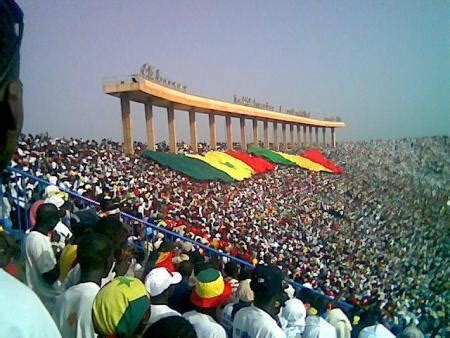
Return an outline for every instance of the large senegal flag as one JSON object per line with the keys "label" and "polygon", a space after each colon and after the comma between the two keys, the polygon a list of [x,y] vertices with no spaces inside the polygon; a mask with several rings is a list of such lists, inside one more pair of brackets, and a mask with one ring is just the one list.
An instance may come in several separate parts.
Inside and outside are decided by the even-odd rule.
{"label": "large senegal flag", "polygon": [[330,161],[322,154],[318,151],[314,149],[313,149],[305,151],[303,154],[299,155],[310,160],[316,163],[318,163],[329,169],[334,173],[340,174],[343,173],[343,168]]}
{"label": "large senegal flag", "polygon": [[250,147],[248,150],[249,153],[262,157],[263,157],[273,163],[284,165],[296,165],[296,163],[289,160],[285,158],[276,152],[268,149],[257,147]]}
{"label": "large senegal flag", "polygon": [[313,171],[320,171],[331,172],[331,170],[325,167],[306,158],[300,157],[302,156],[296,155],[288,154],[280,152],[277,152],[278,154],[286,159],[295,163],[300,167],[306,169]]}
{"label": "large senegal flag", "polygon": [[215,168],[224,172],[236,180],[241,181],[245,179],[250,178],[253,173],[252,168],[247,165],[243,162],[234,158],[228,154],[215,151],[210,151],[203,156],[201,155],[187,154],[186,156],[197,159],[201,160]]}
{"label": "large senegal flag", "polygon": [[161,164],[197,180],[203,181],[208,180],[221,180],[225,182],[233,182],[232,178],[224,172],[215,168],[204,162],[197,159],[191,158],[181,154],[177,154],[149,151],[145,151],[143,155],[145,157],[153,160]]}
{"label": "large senegal flag", "polygon": [[257,173],[263,173],[265,172],[274,170],[275,166],[273,164],[266,160],[262,158],[250,155],[245,152],[244,152],[227,151],[226,153],[241,161],[245,163],[249,166]]}

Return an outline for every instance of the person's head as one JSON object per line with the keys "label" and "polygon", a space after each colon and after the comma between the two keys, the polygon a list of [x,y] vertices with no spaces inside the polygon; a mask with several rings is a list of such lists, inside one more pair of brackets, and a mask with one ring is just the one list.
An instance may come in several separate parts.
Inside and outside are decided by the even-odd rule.
{"label": "person's head", "polygon": [[177,272],[172,273],[164,267],[160,267],[154,269],[150,271],[145,280],[145,286],[151,297],[153,303],[167,303],[171,290],[173,290],[172,286],[181,282],[182,278],[181,274]]}
{"label": "person's head", "polygon": [[44,232],[48,232],[54,229],[59,220],[59,213],[58,209],[54,204],[48,203],[42,203],[38,208],[36,218],[36,224],[35,229]]}
{"label": "person's head", "polygon": [[189,261],[182,261],[178,266],[178,271],[181,275],[184,280],[188,280],[192,274],[193,268],[194,270],[193,264]]}
{"label": "person's head", "polygon": [[253,271],[250,285],[254,293],[255,299],[254,304],[268,313],[273,316],[277,315],[283,303],[283,273],[277,268],[272,266],[262,265],[257,265]]}
{"label": "person's head", "polygon": [[9,162],[16,148],[21,131],[23,123],[22,88],[22,84],[19,78],[20,58],[19,52],[23,33],[23,14],[19,6],[13,1],[1,1],[0,4],[0,118],[2,122],[0,125],[0,171],[3,171]]}
{"label": "person's head", "polygon": [[106,284],[97,294],[94,300],[92,308],[92,317],[95,331],[99,336],[134,337],[142,333],[150,316],[150,299],[143,283],[137,278],[125,276],[121,276]]}
{"label": "person's head", "polygon": [[238,277],[239,271],[239,267],[235,262],[231,261],[230,261],[226,263],[224,269],[224,273],[225,273],[227,277],[229,277],[237,279]]}
{"label": "person's head", "polygon": [[109,237],[113,242],[113,246],[115,250],[120,247],[126,243],[127,236],[127,232],[125,227],[121,221],[116,218],[111,216],[107,216],[102,218],[98,220],[94,227],[94,231],[105,235]]}
{"label": "person's head", "polygon": [[247,279],[251,279],[251,271],[246,268],[241,268],[239,272],[238,279],[238,281],[242,281]]}
{"label": "person's head", "polygon": [[231,286],[225,282],[221,274],[217,269],[209,268],[199,272],[196,276],[195,286],[192,290],[190,298],[191,302],[199,311],[214,314],[216,308],[228,301],[231,295]]}
{"label": "person's head", "polygon": [[196,338],[197,335],[193,326],[189,321],[184,318],[180,316],[170,316],[161,319],[151,325],[143,334],[143,338],[151,338],[155,337],[162,338]]}
{"label": "person's head", "polygon": [[247,280],[240,281],[238,287],[236,291],[236,296],[241,303],[252,303],[254,299],[254,293],[251,288],[250,285],[251,280],[249,279],[245,279]]}
{"label": "person's head", "polygon": [[297,327],[304,328],[306,324],[305,322],[306,316],[306,309],[302,301],[296,298],[288,300],[282,308],[281,314],[284,321],[283,325],[286,325],[286,327]]}
{"label": "person's head", "polygon": [[106,276],[112,267],[113,261],[112,241],[105,235],[91,232],[83,236],[80,240],[77,249],[77,259],[80,265],[82,275],[93,271],[99,271],[102,278]]}

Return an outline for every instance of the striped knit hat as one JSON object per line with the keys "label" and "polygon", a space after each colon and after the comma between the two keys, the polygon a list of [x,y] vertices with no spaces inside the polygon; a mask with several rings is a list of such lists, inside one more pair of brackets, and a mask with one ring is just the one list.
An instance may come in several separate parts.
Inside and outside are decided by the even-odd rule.
{"label": "striped knit hat", "polygon": [[195,286],[192,291],[190,299],[193,304],[201,308],[214,308],[222,304],[227,300],[228,300],[231,294],[231,286],[225,282],[221,274],[217,269],[209,268],[202,271],[196,276],[196,281]]}

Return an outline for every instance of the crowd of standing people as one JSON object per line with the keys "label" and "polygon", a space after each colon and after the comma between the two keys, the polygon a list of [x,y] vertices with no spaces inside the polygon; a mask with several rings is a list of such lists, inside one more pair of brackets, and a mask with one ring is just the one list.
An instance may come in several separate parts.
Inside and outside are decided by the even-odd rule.
{"label": "crowd of standing people", "polygon": [[[322,293],[335,300],[344,300],[354,305],[355,309],[378,309],[380,313],[376,317],[394,331],[409,324],[416,324],[425,332],[435,335],[445,333],[448,326],[448,274],[449,174],[448,137],[441,137],[344,143],[333,149],[322,149],[328,157],[344,167],[345,173],[341,175],[309,172],[296,167],[277,167],[275,171],[240,182],[229,184],[218,182],[197,182],[140,156],[146,145],[136,143],[134,156],[124,154],[119,143],[107,140],[101,142],[77,139],[55,139],[42,135],[22,137],[12,164],[35,176],[47,179],[56,187],[67,189],[97,201],[108,200],[115,208],[256,265],[267,266],[277,270],[266,273],[280,274]],[[1,211],[9,217],[9,226],[16,229],[18,214],[25,212],[22,219],[28,219],[29,208],[44,190],[40,185],[14,173],[2,188],[8,197]],[[216,264],[197,272],[214,269],[196,277],[210,282],[222,268]],[[154,239],[158,234],[142,227],[132,236],[139,241],[149,235]],[[86,208],[76,200],[64,211],[69,214]],[[314,303],[307,291],[298,296],[307,304]],[[49,269],[46,273],[47,282],[56,282]],[[192,323],[203,322],[198,315],[188,320]],[[57,242],[66,237],[64,231],[59,231]],[[141,258],[139,266],[145,272],[146,265]],[[320,315],[324,307],[314,304]],[[243,295],[244,303],[250,303],[248,295]],[[115,263],[120,266],[120,256],[115,256]],[[339,318],[338,309],[329,308]],[[352,314],[347,326],[354,324]],[[47,195],[45,205],[52,202]],[[46,266],[51,266],[55,261],[49,260]],[[307,316],[314,316],[314,311],[309,311]],[[363,323],[367,316],[360,316]],[[240,284],[236,275],[236,287]],[[64,224],[64,215],[59,216]]]}

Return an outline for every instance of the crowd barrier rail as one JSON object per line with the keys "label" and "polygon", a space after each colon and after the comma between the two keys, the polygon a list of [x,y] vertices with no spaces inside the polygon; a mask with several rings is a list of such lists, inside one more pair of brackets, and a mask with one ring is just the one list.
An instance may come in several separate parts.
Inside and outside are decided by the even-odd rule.
{"label": "crowd barrier rail", "polygon": [[[46,186],[51,185],[49,181],[35,176],[27,172],[15,167],[10,167],[6,169],[10,174],[9,182],[3,183],[4,178],[0,177],[0,196],[1,218],[3,227],[8,231],[12,232],[18,238],[23,237],[25,232],[31,225],[28,210],[31,206],[33,199],[28,196],[30,188],[26,187],[30,184],[40,183]],[[146,228],[150,228],[156,233],[161,233],[173,240],[180,240],[190,242],[197,248],[202,248],[205,254],[210,257],[217,254],[224,262],[233,261],[241,266],[251,269],[255,268],[251,263],[210,247],[199,242],[183,236],[177,233],[151,223],[121,211],[122,219],[127,223],[142,223]],[[287,282],[293,286],[297,292],[303,290],[325,298],[329,301],[333,301],[342,307],[349,310],[354,306],[345,302],[335,300],[331,297],[316,290],[305,287],[301,284],[287,278]],[[73,199],[77,199],[86,203],[91,206],[99,206],[98,202],[85,197],[77,193],[59,186],[60,190],[66,193]],[[12,203],[13,213],[10,217],[16,217],[14,229],[11,221],[6,214],[4,198],[8,199]],[[8,189],[8,184],[14,181],[19,189],[15,189],[15,193],[10,189]],[[4,184],[7,188],[3,191]],[[134,226],[132,230],[134,233]]]}

